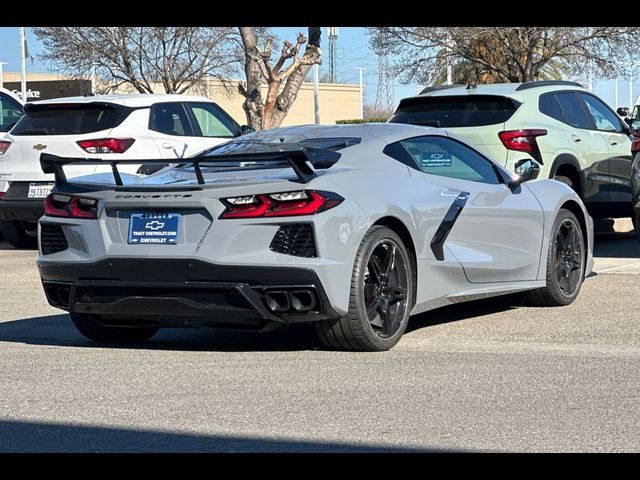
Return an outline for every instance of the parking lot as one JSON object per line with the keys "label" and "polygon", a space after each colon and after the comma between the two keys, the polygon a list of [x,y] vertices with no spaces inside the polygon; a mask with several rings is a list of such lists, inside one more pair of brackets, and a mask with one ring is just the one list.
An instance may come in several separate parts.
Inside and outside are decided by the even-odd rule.
{"label": "parking lot", "polygon": [[445,308],[414,317],[404,338],[391,352],[374,354],[320,351],[305,327],[264,335],[213,332],[204,330],[164,330],[142,347],[103,348],[88,342],[75,329],[66,315],[47,305],[39,283],[34,251],[17,251],[3,243],[0,247],[0,366],[0,452],[77,451],[261,451],[559,451],[639,451],[640,439],[640,330],[638,284],[640,269],[640,248],[632,233],[599,233],[596,238],[596,274],[588,278],[577,301],[565,308],[533,308],[518,306],[518,298],[493,299]]}

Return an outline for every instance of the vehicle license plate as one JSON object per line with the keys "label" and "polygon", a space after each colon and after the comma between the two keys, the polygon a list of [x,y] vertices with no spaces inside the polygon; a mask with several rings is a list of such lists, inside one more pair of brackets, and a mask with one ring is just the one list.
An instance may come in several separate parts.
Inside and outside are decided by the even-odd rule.
{"label": "vehicle license plate", "polygon": [[131,213],[130,219],[128,241],[129,244],[164,244],[173,245],[177,245],[180,219],[180,214],[176,213]]}
{"label": "vehicle license plate", "polygon": [[29,186],[27,198],[43,198],[47,196],[51,191],[55,183],[49,182],[33,182],[28,184]]}

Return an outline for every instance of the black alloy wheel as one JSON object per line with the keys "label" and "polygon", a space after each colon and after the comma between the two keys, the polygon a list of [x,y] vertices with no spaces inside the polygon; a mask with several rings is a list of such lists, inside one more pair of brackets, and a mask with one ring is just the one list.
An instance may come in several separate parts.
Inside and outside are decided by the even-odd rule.
{"label": "black alloy wheel", "polygon": [[398,245],[388,238],[380,241],[374,248],[368,260],[364,283],[364,295],[367,317],[374,332],[380,337],[385,339],[393,336],[398,331],[407,308],[407,266],[402,256],[398,255]]}

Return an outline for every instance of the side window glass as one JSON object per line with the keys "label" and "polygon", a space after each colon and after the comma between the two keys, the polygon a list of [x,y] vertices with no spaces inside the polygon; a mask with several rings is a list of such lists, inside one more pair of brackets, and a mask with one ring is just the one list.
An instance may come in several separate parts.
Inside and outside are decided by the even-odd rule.
{"label": "side window glass", "polygon": [[597,130],[611,132],[617,132],[621,131],[621,126],[617,115],[612,112],[605,104],[595,97],[591,96],[592,95],[581,94],[581,97],[584,101],[594,121]]}
{"label": "side window glass", "polygon": [[564,114],[564,122],[574,127],[578,128],[587,129],[591,128],[586,114],[574,92],[563,92],[555,94]]}
{"label": "side window glass", "polygon": [[0,93],[0,132],[5,132],[11,129],[23,115],[23,108],[19,103],[9,96],[3,93]]}
{"label": "side window glass", "polygon": [[193,135],[189,123],[188,118],[182,104],[178,103],[162,103],[151,106],[149,129],[168,135],[177,136],[189,136]]}
{"label": "side window glass", "polygon": [[542,113],[547,115],[553,118],[566,123],[562,110],[554,94],[545,94],[540,97],[539,102],[539,109]]}
{"label": "side window glass", "polygon": [[409,139],[399,142],[419,166],[422,171],[429,174],[493,184],[501,183],[491,162],[479,153],[456,141],[444,137],[434,136],[426,136]]}
{"label": "side window glass", "polygon": [[202,102],[204,103],[189,103],[188,106],[191,110],[199,126],[202,136],[207,137],[235,137],[237,134],[237,128],[235,124],[221,113],[214,105]]}

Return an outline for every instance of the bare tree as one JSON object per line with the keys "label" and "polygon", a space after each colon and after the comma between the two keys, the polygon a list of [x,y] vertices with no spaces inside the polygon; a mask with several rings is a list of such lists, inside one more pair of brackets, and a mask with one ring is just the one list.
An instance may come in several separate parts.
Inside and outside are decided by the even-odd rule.
{"label": "bare tree", "polygon": [[636,27],[401,27],[374,27],[369,29],[371,36],[371,45],[377,51],[387,51],[398,60],[394,66],[402,82],[412,82],[430,84],[443,75],[448,58],[467,65],[464,77],[476,76],[476,81],[481,81],[483,77],[494,81],[521,82],[562,75],[580,76],[590,69],[594,72],[610,77],[620,71],[621,65],[629,59],[630,46],[636,43],[640,29]]}
{"label": "bare tree", "polygon": [[[274,64],[271,59],[272,50],[276,48],[273,36],[266,37],[262,49],[259,48],[259,37],[253,27],[238,27],[244,48],[244,63],[246,82],[239,84],[239,92],[246,98],[243,105],[246,115],[248,124],[255,129],[268,129],[280,126],[294,102],[303,81],[313,64],[321,64],[320,27],[308,27],[309,41],[302,33],[298,34],[295,44],[285,40],[282,45],[278,59]],[[261,87],[265,82],[267,87],[266,98],[262,97]],[[300,48],[306,44],[304,55],[299,56]]]}
{"label": "bare tree", "polygon": [[102,91],[109,91],[127,83],[140,93],[153,93],[155,85],[160,84],[166,93],[183,93],[191,87],[202,83],[207,76],[227,79],[237,65],[239,44],[234,27],[33,27],[34,34],[43,42],[45,48],[44,59],[75,76],[87,76],[94,67],[103,84]]}

